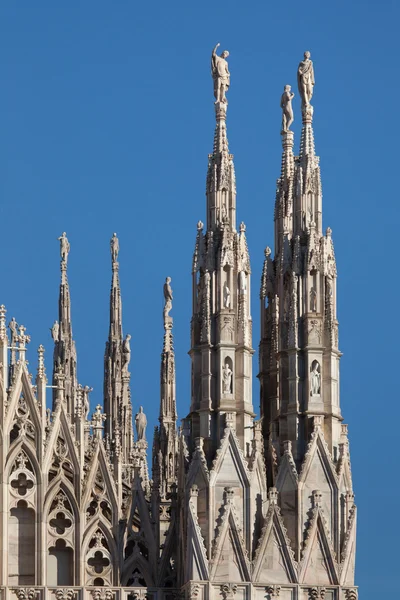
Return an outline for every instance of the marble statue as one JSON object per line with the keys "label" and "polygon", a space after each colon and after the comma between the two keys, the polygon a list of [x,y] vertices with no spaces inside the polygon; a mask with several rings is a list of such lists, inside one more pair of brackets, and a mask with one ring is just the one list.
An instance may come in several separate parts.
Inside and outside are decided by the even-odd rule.
{"label": "marble statue", "polygon": [[295,94],[291,90],[291,85],[285,85],[283,93],[281,97],[280,106],[282,109],[282,132],[286,132],[290,130],[290,126],[294,120],[294,115],[292,105],[292,100]]}
{"label": "marble statue", "polygon": [[230,84],[230,75],[226,59],[229,55],[229,52],[225,50],[219,57],[216,52],[220,44],[218,43],[213,50],[211,60],[211,69],[214,82],[214,94],[216,101],[215,103],[227,103],[226,95],[225,95],[229,88]]}
{"label": "marble statue", "polygon": [[10,322],[8,326],[11,332],[11,345],[13,346],[17,339],[18,335],[18,328],[17,330],[18,325],[14,317],[13,317]]}
{"label": "marble statue", "polygon": [[137,434],[137,439],[138,441],[147,439],[145,437],[145,433],[147,425],[147,419],[142,406],[140,406],[139,411],[136,415],[135,418],[135,422]]}
{"label": "marble statue", "polygon": [[231,392],[232,374],[233,374],[228,362],[226,362],[223,368],[223,392],[226,393],[230,394]]}
{"label": "marble statue", "polygon": [[223,300],[224,308],[230,309],[231,307],[231,293],[229,288],[226,282],[225,282],[223,290]]}
{"label": "marble statue", "polygon": [[57,239],[60,241],[60,253],[62,262],[67,263],[68,257],[68,255],[70,251],[70,245],[67,237],[65,232],[63,232],[61,236]]}
{"label": "marble statue", "polygon": [[53,341],[55,342],[59,341],[59,324],[57,320],[56,319],[52,327],[50,328]]}
{"label": "marble statue", "polygon": [[170,285],[171,279],[171,277],[167,277],[165,281],[163,289],[164,293],[165,304],[164,307],[164,323],[165,323],[167,319],[172,308],[172,302],[173,298],[172,289]]}
{"label": "marble statue", "polygon": [[312,60],[310,58],[311,55],[309,51],[304,52],[304,58],[299,64],[298,68],[297,77],[299,93],[301,97],[302,101],[302,106],[306,106],[309,105],[312,98],[313,92],[313,87],[315,84],[313,64]]}
{"label": "marble statue", "polygon": [[126,370],[127,372],[131,357],[131,350],[130,345],[131,335],[127,334],[122,344],[122,357],[123,355],[122,363],[122,367],[125,372]]}
{"label": "marble statue", "polygon": [[119,248],[119,241],[115,232],[113,235],[110,241],[110,248],[112,260],[113,263],[117,262],[118,258]]}
{"label": "marble statue", "polygon": [[316,312],[317,308],[317,293],[314,287],[311,287],[310,294],[310,309],[312,312]]}
{"label": "marble statue", "polygon": [[321,377],[319,370],[319,365],[318,361],[314,361],[313,366],[311,373],[311,396],[316,396],[320,395],[320,391]]}

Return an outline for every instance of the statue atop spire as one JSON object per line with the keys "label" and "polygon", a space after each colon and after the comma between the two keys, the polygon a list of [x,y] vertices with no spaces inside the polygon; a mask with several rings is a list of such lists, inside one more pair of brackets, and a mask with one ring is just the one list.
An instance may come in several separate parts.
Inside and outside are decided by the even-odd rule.
{"label": "statue atop spire", "polygon": [[211,70],[214,83],[214,88],[215,104],[222,103],[227,105],[226,92],[228,91],[230,84],[230,74],[226,58],[229,56],[229,52],[226,50],[222,52],[219,57],[216,52],[220,45],[218,42],[212,52],[211,63]]}
{"label": "statue atop spire", "polygon": [[66,232],[63,232],[61,236],[57,239],[60,241],[60,253],[62,262],[66,265],[68,260],[68,255],[70,251],[70,245],[68,239],[66,235]]}
{"label": "statue atop spire", "polygon": [[172,293],[172,289],[170,285],[171,279],[170,277],[167,277],[163,289],[165,302],[163,316],[164,314],[164,325],[165,329],[166,323],[172,318],[168,316],[170,311],[171,311],[172,307],[172,301],[173,297]]}
{"label": "statue atop spire", "polygon": [[110,241],[110,249],[111,253],[112,263],[116,263],[118,261],[119,247],[119,241],[117,236],[114,232],[113,235]]}
{"label": "statue atop spire", "polygon": [[313,92],[313,87],[315,83],[313,64],[312,60],[310,58],[311,55],[309,51],[304,52],[304,58],[299,64],[298,68],[297,77],[299,93],[301,97],[302,101],[302,108],[303,110],[309,105],[312,98]]}
{"label": "statue atop spire", "polygon": [[291,85],[285,85],[283,93],[281,97],[280,106],[282,109],[282,133],[287,133],[290,129],[290,125],[294,122],[294,117],[292,105],[292,100],[295,94],[291,90]]}

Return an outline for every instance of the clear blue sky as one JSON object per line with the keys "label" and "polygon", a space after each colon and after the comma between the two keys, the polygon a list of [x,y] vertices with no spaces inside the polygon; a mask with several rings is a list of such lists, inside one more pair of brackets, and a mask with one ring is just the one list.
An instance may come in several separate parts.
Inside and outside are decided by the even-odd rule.
{"label": "clear blue sky", "polygon": [[[79,381],[93,386],[92,403],[102,402],[103,351],[107,335],[110,276],[109,239],[115,230],[120,238],[120,271],[123,294],[124,331],[132,333],[132,396],[134,409],[143,403],[152,429],[158,416],[160,355],[162,343],[162,286],[166,275],[172,276],[178,380],[178,406],[180,418],[188,411],[190,398],[189,329],[191,305],[191,265],[197,221],[205,216],[205,178],[208,153],[212,150],[214,123],[212,85],[209,68],[211,48],[219,41],[230,51],[231,88],[229,92],[228,135],[235,161],[238,189],[238,219],[246,222],[253,273],[254,348],[259,344],[258,292],[264,246],[273,244],[273,212],[275,185],[281,163],[279,98],[285,83],[296,83],[296,67],[305,49],[311,50],[317,76],[314,98],[316,147],[321,159],[325,226],[332,226],[339,272],[340,345],[342,350],[341,397],[343,414],[349,425],[355,490],[359,513],[357,579],[363,600],[391,597],[398,582],[399,497],[398,458],[399,394],[397,383],[399,324],[398,244],[399,197],[398,190],[399,2],[373,2],[277,2],[150,2],[86,0],[82,2],[26,1],[3,2],[0,7],[0,214],[1,298],[11,315],[26,325],[31,336],[30,363],[35,371],[37,346],[42,342],[47,347],[47,368],[51,371],[52,346],[49,329],[57,314],[59,275],[59,235],[66,230],[71,244],[69,267],[74,335],[77,343]],[[296,94],[294,131],[298,148],[300,127],[299,100]],[[258,380],[254,380],[254,404],[258,406]]]}

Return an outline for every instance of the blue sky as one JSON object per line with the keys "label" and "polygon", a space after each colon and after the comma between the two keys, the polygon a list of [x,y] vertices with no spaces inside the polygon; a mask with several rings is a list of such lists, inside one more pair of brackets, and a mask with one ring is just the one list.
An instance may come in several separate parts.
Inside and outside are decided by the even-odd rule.
{"label": "blue sky", "polygon": [[[363,600],[391,595],[397,581],[399,480],[395,475],[400,400],[397,382],[399,352],[397,249],[398,221],[398,27],[400,8],[397,2],[240,2],[149,2],[86,0],[82,2],[3,2],[0,7],[0,210],[1,302],[31,333],[30,362],[35,371],[37,346],[42,342],[47,349],[47,368],[51,369],[52,346],[49,329],[57,314],[59,274],[59,235],[66,230],[71,244],[69,267],[74,335],[77,344],[79,382],[93,386],[92,405],[102,401],[103,354],[107,333],[110,277],[109,238],[115,230],[120,238],[120,272],[123,295],[124,331],[132,334],[132,395],[134,410],[143,403],[152,429],[158,417],[160,353],[162,345],[162,286],[166,275],[171,275],[175,300],[173,309],[178,376],[178,407],[180,418],[188,411],[190,400],[189,328],[191,305],[191,264],[197,221],[204,218],[207,155],[212,149],[214,123],[210,52],[217,41],[228,50],[232,82],[229,94],[228,137],[235,160],[238,190],[238,221],[245,220],[253,271],[253,346],[259,346],[258,289],[265,245],[273,246],[273,203],[281,157],[279,100],[284,84],[296,84],[296,67],[305,49],[311,50],[315,68],[314,121],[317,154],[321,155],[324,225],[332,227],[339,273],[338,287],[341,351],[341,401],[345,422],[349,422],[354,482],[359,514],[357,578]],[[298,93],[294,101],[296,145],[298,149],[301,120]],[[254,381],[254,405],[258,406],[258,381]]]}

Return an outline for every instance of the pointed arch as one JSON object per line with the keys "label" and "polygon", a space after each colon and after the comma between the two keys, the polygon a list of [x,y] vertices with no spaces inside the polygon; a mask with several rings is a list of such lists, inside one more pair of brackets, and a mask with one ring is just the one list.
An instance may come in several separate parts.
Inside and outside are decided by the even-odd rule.
{"label": "pointed arch", "polygon": [[121,586],[128,586],[129,580],[133,573],[136,568],[139,570],[146,582],[146,587],[154,587],[154,582],[153,578],[151,574],[150,567],[149,563],[139,554],[133,553],[127,560],[124,565],[121,576]]}
{"label": "pointed arch", "polygon": [[10,449],[5,461],[4,478],[5,481],[8,482],[10,475],[10,470],[14,463],[17,456],[21,450],[26,454],[33,468],[36,479],[36,483],[41,482],[41,470],[39,462],[37,458],[35,448],[25,439],[21,439],[17,444]]}

